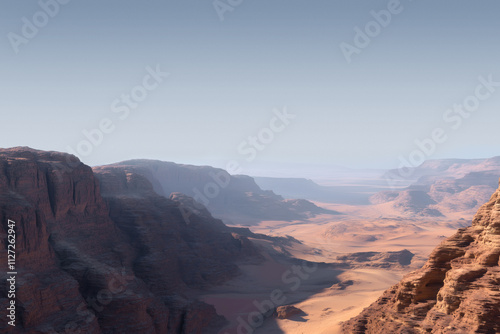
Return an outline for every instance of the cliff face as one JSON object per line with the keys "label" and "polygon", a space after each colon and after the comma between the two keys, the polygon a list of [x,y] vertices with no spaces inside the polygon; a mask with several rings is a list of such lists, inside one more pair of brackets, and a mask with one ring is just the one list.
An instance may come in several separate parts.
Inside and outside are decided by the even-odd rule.
{"label": "cliff face", "polygon": [[[9,328],[6,317],[0,317],[0,332],[20,333],[205,333],[216,332],[224,323],[224,319],[217,315],[214,308],[195,299],[196,291],[205,287],[220,283],[238,274],[237,262],[257,255],[253,245],[246,238],[232,235],[224,224],[205,213],[201,215],[182,208],[180,203],[157,195],[153,190],[153,186],[145,177],[117,168],[94,171],[70,155],[53,152],[45,152],[24,148],[0,150],[0,241],[0,263],[7,265],[7,219],[16,221],[17,319],[15,328]],[[5,310],[8,306],[6,277],[0,277],[0,308]]]}
{"label": "cliff face", "polygon": [[[262,190],[251,177],[242,175],[233,176],[221,169],[204,166],[181,165],[169,162],[150,160],[131,160],[103,167],[119,167],[143,176],[149,180],[157,193],[168,198],[173,193],[182,193],[194,198],[198,202],[206,206],[215,216],[233,224],[249,224],[256,221],[265,220],[298,220],[317,214],[331,212],[318,207],[312,203],[304,200],[285,200],[271,191]],[[100,166],[94,169],[99,170]]]}
{"label": "cliff face", "polygon": [[367,308],[358,316],[345,323],[343,327],[345,333],[500,333],[500,327],[500,201],[500,188],[494,194],[489,201],[481,207],[475,216],[471,227],[461,229],[434,250],[424,267],[408,275],[398,284],[389,289],[373,304]]}
{"label": "cliff face", "polygon": [[[484,202],[488,200],[497,187],[500,170],[500,157],[483,160],[457,160],[429,161],[416,168],[409,169],[415,173],[413,176],[419,176],[414,183],[405,189],[399,190],[383,191],[371,196],[370,200],[372,204],[390,203],[395,210],[403,215],[407,214],[412,217],[452,217],[458,214],[463,217],[472,217]],[[388,173],[394,175],[394,170]]]}

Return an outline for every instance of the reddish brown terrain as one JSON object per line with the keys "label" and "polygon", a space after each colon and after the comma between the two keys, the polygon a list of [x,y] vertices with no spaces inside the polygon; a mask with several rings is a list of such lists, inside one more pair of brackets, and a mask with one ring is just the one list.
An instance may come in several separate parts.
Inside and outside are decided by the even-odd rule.
{"label": "reddish brown terrain", "polygon": [[[281,220],[288,221],[311,218],[318,214],[328,213],[335,214],[336,212],[323,209],[308,201],[295,199],[285,199],[271,191],[262,190],[255,182],[253,178],[245,175],[231,175],[224,170],[207,166],[184,165],[154,160],[131,160],[105,166],[105,168],[118,167],[142,175],[150,181],[158,194],[168,198],[173,193],[182,193],[191,197],[208,208],[213,215],[228,224],[247,225],[252,225],[263,220]],[[94,169],[99,170],[100,166]]]}
{"label": "reddish brown terrain", "polygon": [[[408,168],[405,172],[408,177],[402,179],[411,183],[407,188],[382,191],[370,197],[371,204],[385,204],[403,216],[418,217],[444,217],[457,219],[472,216],[484,202],[486,202],[497,187],[498,176],[500,172],[500,156],[488,159],[463,160],[459,159],[430,160],[415,168]],[[401,178],[399,170],[390,170],[382,176],[387,180],[388,184],[392,184]]]}
{"label": "reddish brown terrain", "polygon": [[488,202],[481,207],[475,216],[471,227],[461,229],[454,235],[443,242],[433,251],[425,265],[420,269],[404,277],[401,282],[389,289],[374,303],[357,316],[344,324],[343,329],[346,333],[500,333],[500,190],[498,189]]}
{"label": "reddish brown terrain", "polygon": [[[432,163],[416,173],[421,180],[407,188],[376,193],[375,188],[355,198],[354,202],[372,196],[372,204],[353,204],[287,199],[259,187],[251,177],[230,175],[219,169],[145,160],[137,160],[91,168],[70,155],[24,148],[0,149],[0,262],[7,263],[7,220],[16,221],[16,287],[16,328],[7,327],[7,317],[0,317],[0,332],[23,333],[232,333],[338,333],[342,330],[355,333],[419,332],[466,333],[471,328],[479,333],[496,333],[491,320],[499,317],[498,290],[499,223],[497,199],[499,192],[478,212],[471,227],[463,228],[434,251],[426,265],[406,278],[379,298],[380,294],[411,271],[422,267],[434,247],[457,229],[471,224],[471,212],[491,187],[491,177],[498,166],[494,158],[487,163]],[[2,270],[0,289],[0,309],[8,306],[6,275]],[[261,305],[268,305],[271,294],[278,289],[284,294],[267,312],[255,315]],[[217,196],[207,197],[207,205],[196,190],[214,189],[217,184]],[[212,212],[233,225],[229,226],[212,216]],[[436,170],[443,172],[446,178],[440,178]],[[322,188],[323,197],[331,193]]]}
{"label": "reddish brown terrain", "polygon": [[[95,172],[72,156],[54,152],[45,152],[24,148],[0,150],[0,219],[2,223],[0,245],[1,263],[7,263],[7,219],[16,221],[17,305],[17,327],[8,329],[10,333],[214,333],[226,324],[224,318],[216,314],[215,308],[196,299],[192,291],[219,284],[238,275],[239,269],[235,262],[259,262],[260,258],[252,244],[244,237],[232,234],[224,224],[208,215],[190,214],[188,222],[184,219],[178,202],[157,195],[149,181],[141,176],[118,168],[100,169]],[[0,288],[0,308],[4,310],[8,307],[6,276]],[[0,317],[0,332],[6,332],[8,326],[6,316]]]}

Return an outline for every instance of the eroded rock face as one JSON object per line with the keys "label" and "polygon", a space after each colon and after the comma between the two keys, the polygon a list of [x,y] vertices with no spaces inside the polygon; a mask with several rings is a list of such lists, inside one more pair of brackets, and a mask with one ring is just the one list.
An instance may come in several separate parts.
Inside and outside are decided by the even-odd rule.
{"label": "eroded rock face", "polygon": [[[234,237],[226,226],[219,220],[213,218],[207,210],[202,208],[198,210],[183,203],[194,203],[193,199],[178,194],[170,199],[160,196],[154,192],[151,184],[144,176],[136,174],[124,166],[94,167],[95,176],[101,181],[103,196],[109,204],[111,218],[134,245],[140,255],[134,265],[142,267],[137,275],[146,277],[154,283],[155,291],[169,293],[186,286],[192,288],[201,289],[210,285],[220,283],[235,276],[239,271],[233,261],[241,256],[253,254],[251,247],[242,247],[242,242]],[[180,205],[184,205],[184,210],[180,210]]]}
{"label": "eroded rock face", "polygon": [[173,193],[181,193],[187,195],[207,207],[214,216],[223,219],[226,223],[235,225],[250,224],[262,220],[297,220],[324,213],[335,213],[321,208],[311,202],[304,200],[285,200],[271,191],[262,190],[255,182],[253,178],[245,175],[230,175],[224,170],[206,166],[181,165],[170,162],[151,160],[130,160],[102,167],[120,167],[136,174],[141,175],[148,179],[157,193],[168,198]]}
{"label": "eroded rock face", "polygon": [[275,317],[279,319],[289,319],[295,316],[299,315],[303,315],[304,313],[302,310],[292,305],[285,305],[283,306],[278,306],[276,309],[275,313]]}
{"label": "eroded rock face", "polygon": [[[467,168],[450,168],[440,174],[435,169],[434,174],[420,177],[416,183],[403,190],[384,191],[375,194],[370,197],[371,204],[389,203],[399,213],[413,217],[442,217],[458,213],[462,215],[471,217],[490,196],[495,191],[500,167],[493,167],[489,164],[484,163],[474,167],[476,171],[466,172]],[[500,159],[490,159],[489,161],[496,164]],[[429,169],[422,167],[423,171]]]}
{"label": "eroded rock face", "polygon": [[348,263],[354,267],[361,265],[361,266],[372,267],[386,268],[393,267],[396,265],[405,266],[410,264],[414,254],[409,251],[405,249],[401,251],[385,252],[362,252],[347,254],[349,255],[338,256],[336,260]]}
{"label": "eroded rock face", "polygon": [[[158,195],[153,190],[153,186],[145,177],[120,168],[93,170],[72,156],[55,152],[45,152],[24,148],[0,150],[0,240],[0,262],[7,264],[6,238],[8,218],[16,222],[17,318],[15,328],[9,328],[11,333],[214,333],[225,324],[225,320],[217,315],[213,307],[197,300],[195,291],[224,281],[238,274],[238,268],[235,263],[256,254],[252,244],[244,237],[234,237],[223,224],[206,213],[202,215],[192,212],[187,223],[178,203]],[[0,308],[5,310],[8,306],[6,278],[4,273],[0,280]],[[0,319],[0,332],[6,332],[8,319],[2,315]]]}
{"label": "eroded rock face", "polygon": [[345,333],[500,333],[500,269],[499,265],[500,247],[500,190],[497,190],[488,202],[480,208],[475,216],[471,227],[461,229],[435,249],[424,267],[406,276],[402,281],[385,292],[382,297],[356,317],[345,323],[343,329]]}

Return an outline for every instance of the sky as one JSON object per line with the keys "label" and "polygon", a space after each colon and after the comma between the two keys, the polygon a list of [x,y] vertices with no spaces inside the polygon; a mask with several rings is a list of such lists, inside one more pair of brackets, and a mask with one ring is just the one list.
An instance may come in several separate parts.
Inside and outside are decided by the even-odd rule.
{"label": "sky", "polygon": [[500,5],[499,1],[429,0],[351,1],[311,0],[223,0],[209,1],[53,0],[27,1],[5,0],[0,3],[0,147],[22,146],[73,153],[90,166],[137,158],[147,158],[220,167],[237,164],[245,174],[285,166],[324,168],[343,166],[351,168],[395,168],[402,164],[417,164],[423,159],[452,158],[484,158],[499,155],[500,93]]}

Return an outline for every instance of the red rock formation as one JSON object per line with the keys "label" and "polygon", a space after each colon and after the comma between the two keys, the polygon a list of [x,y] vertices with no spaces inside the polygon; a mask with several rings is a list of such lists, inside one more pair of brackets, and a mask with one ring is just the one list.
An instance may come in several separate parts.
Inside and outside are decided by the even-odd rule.
{"label": "red rock formation", "polygon": [[370,267],[387,268],[394,267],[398,265],[403,266],[410,265],[414,254],[409,251],[405,249],[401,251],[383,252],[365,252],[351,253],[347,255],[338,256],[337,260],[345,263],[349,263],[353,267]]}
{"label": "red rock formation", "polygon": [[424,267],[406,276],[402,281],[385,292],[382,297],[356,317],[345,323],[343,327],[345,333],[500,333],[500,189],[495,192],[488,203],[479,208],[471,227],[461,229],[435,249]]}
{"label": "red rock formation", "polygon": [[181,165],[169,162],[150,160],[131,160],[103,167],[120,167],[145,177],[150,181],[157,193],[168,198],[173,193],[182,193],[194,198],[198,202],[206,206],[214,216],[222,219],[227,223],[232,223],[236,225],[247,224],[262,220],[297,220],[318,214],[331,212],[321,208],[306,200],[285,200],[271,191],[262,190],[251,177],[243,175],[230,175],[224,170],[206,166]]}
{"label": "red rock formation", "polygon": [[[8,218],[16,222],[17,317],[15,329],[8,326],[6,316],[0,317],[0,332],[23,333],[214,333],[224,324],[224,319],[217,315],[214,308],[195,299],[195,290],[222,282],[238,274],[235,262],[254,255],[253,245],[244,237],[234,238],[223,224],[210,216],[191,213],[187,224],[178,203],[158,195],[153,190],[153,186],[145,177],[118,168],[93,170],[72,156],[55,152],[45,152],[24,148],[0,150],[0,262],[2,266],[7,264],[6,238]],[[5,310],[8,304],[6,276],[0,278],[0,309]]]}
{"label": "red rock formation", "polygon": [[415,175],[421,175],[410,187],[401,190],[383,191],[370,196],[370,200],[372,204],[390,203],[393,208],[399,213],[413,217],[440,217],[458,213],[466,217],[472,217],[482,204],[488,200],[491,194],[497,187],[498,175],[500,171],[500,157],[484,160],[456,162],[452,160],[437,161],[433,163],[427,162],[414,169]]}
{"label": "red rock formation", "polygon": [[275,314],[274,314],[276,318],[281,319],[289,319],[295,316],[299,315],[303,315],[304,313],[302,310],[294,306],[290,305],[285,305],[283,306],[278,306],[276,309]]}

